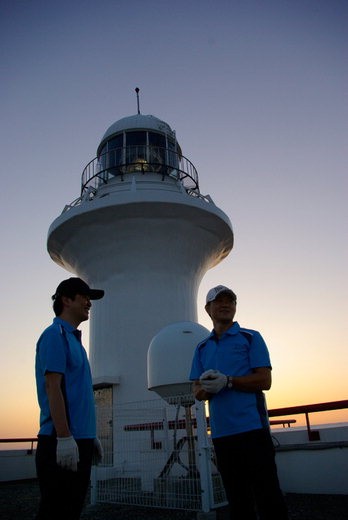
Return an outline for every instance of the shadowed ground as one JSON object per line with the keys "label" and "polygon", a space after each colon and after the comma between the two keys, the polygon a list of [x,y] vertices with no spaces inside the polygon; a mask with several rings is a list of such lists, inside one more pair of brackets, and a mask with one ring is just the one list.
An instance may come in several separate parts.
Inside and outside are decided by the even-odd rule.
{"label": "shadowed ground", "polygon": [[[286,498],[290,520],[348,520],[348,495],[313,495],[287,494]],[[36,480],[0,483],[0,520],[33,520],[36,512],[39,499],[39,488]],[[113,504],[99,504],[94,506],[87,505],[80,520],[196,520],[197,512],[127,506],[120,506]],[[228,520],[227,508],[219,508],[217,512],[217,520]]]}

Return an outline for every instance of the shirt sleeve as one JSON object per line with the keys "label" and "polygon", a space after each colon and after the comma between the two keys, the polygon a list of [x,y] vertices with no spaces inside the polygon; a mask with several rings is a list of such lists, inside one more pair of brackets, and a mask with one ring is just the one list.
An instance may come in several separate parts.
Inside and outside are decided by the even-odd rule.
{"label": "shirt sleeve", "polygon": [[44,375],[48,372],[65,373],[66,369],[66,347],[64,338],[62,333],[57,329],[53,329],[46,330],[41,337],[38,343],[38,357],[41,370]]}
{"label": "shirt sleeve", "polygon": [[270,358],[269,352],[266,344],[260,333],[256,331],[253,331],[252,336],[252,340],[250,346],[250,354],[249,352],[250,360],[250,364],[251,368],[267,367],[272,368]]}
{"label": "shirt sleeve", "polygon": [[199,350],[200,349],[196,348],[192,362],[191,369],[189,377],[190,380],[198,380],[201,375],[204,371],[199,355]]}

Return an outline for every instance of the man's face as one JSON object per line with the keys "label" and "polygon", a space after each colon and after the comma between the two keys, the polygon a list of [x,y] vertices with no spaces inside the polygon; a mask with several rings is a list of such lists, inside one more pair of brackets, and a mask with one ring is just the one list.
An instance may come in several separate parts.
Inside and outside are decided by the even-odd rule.
{"label": "man's face", "polygon": [[91,305],[90,296],[77,294],[74,299],[69,299],[69,312],[76,322],[78,321],[80,323],[89,319],[89,312]]}
{"label": "man's face", "polygon": [[211,318],[214,323],[232,323],[236,312],[236,302],[231,294],[224,292],[226,293],[221,293],[211,302],[206,305],[206,309]]}

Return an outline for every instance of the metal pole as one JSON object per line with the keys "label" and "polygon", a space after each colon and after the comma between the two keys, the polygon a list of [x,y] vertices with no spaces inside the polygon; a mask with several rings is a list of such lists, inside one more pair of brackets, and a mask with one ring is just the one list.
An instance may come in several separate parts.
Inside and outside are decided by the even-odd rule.
{"label": "metal pole", "polygon": [[211,471],[211,449],[208,437],[206,420],[205,415],[205,403],[203,402],[195,401],[195,406],[197,426],[197,436],[199,459],[202,506],[202,511],[206,513],[210,511],[213,505],[213,493]]}
{"label": "metal pole", "polygon": [[135,91],[137,96],[137,113],[140,114],[139,96],[139,91],[141,90],[137,87],[136,89],[135,87]]}

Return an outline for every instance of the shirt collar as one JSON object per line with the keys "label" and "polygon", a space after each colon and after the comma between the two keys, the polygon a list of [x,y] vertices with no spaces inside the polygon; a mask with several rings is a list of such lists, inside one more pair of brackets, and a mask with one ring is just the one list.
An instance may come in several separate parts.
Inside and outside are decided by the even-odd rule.
{"label": "shirt collar", "polygon": [[[232,326],[224,332],[224,334],[231,335],[235,335],[239,333],[240,329],[238,322],[233,322]],[[210,338],[214,338],[216,337],[215,330],[213,329],[209,337],[210,340]]]}
{"label": "shirt collar", "polygon": [[[233,325],[223,334],[233,335],[237,335],[240,330],[240,327],[238,323],[234,321]],[[208,337],[200,343],[198,344],[197,348],[200,349],[204,347],[210,339],[216,341],[217,337],[215,333],[214,329],[213,329]]]}
{"label": "shirt collar", "polygon": [[77,329],[74,327],[68,322],[64,320],[59,317],[55,317],[53,321],[54,323],[62,326],[67,331],[65,332],[74,333]]}

